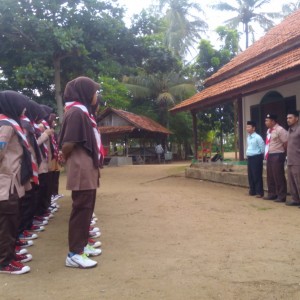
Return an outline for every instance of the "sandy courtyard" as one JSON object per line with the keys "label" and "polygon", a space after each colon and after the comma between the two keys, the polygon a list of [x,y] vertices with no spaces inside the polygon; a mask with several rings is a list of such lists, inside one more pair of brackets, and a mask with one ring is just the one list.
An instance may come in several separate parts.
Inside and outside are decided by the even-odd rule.
{"label": "sandy courtyard", "polygon": [[39,234],[34,246],[28,249],[33,255],[33,261],[27,264],[33,269],[28,275],[14,276],[0,274],[0,300],[96,299],[111,300],[134,299],[168,299],[172,300],[207,299],[286,299],[300,299],[300,209],[249,197],[246,189],[184,178],[184,164],[167,164],[162,165],[133,166],[104,168],[95,211],[99,220],[97,224],[102,230],[103,255],[95,259],[100,263],[97,268],[86,270],[66,268],[64,262],[67,251],[67,226],[70,209],[70,193],[64,191],[65,177],[61,176],[61,191],[67,195],[58,202],[62,206],[44,232]]}

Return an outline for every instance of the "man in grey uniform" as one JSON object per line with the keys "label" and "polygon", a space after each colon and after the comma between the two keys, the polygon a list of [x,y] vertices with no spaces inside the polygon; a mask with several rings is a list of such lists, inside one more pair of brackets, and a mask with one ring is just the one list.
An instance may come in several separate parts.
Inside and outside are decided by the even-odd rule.
{"label": "man in grey uniform", "polygon": [[288,134],[287,155],[288,175],[288,179],[290,191],[292,197],[292,201],[286,203],[286,205],[296,206],[300,206],[300,135],[299,114],[297,111],[295,111],[287,114],[287,122],[289,126]]}

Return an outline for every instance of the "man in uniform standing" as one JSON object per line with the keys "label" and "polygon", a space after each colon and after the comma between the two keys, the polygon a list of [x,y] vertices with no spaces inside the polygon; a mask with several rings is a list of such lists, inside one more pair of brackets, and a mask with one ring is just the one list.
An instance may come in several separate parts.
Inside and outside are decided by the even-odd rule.
{"label": "man in uniform standing", "polygon": [[262,199],[269,200],[273,200],[276,202],[286,202],[287,186],[285,175],[284,166],[286,156],[287,132],[284,128],[277,123],[277,116],[273,114],[267,114],[265,120],[265,124],[268,129],[267,133],[265,153],[265,158],[267,162],[267,175],[268,195]]}
{"label": "man in uniform standing", "polygon": [[300,206],[300,126],[298,122],[299,120],[299,113],[296,111],[288,114],[287,117],[287,122],[289,126],[288,135],[287,154],[288,176],[289,185],[290,191],[292,197],[292,201],[286,203],[286,205],[295,206]]}
{"label": "man in uniform standing", "polygon": [[247,149],[246,153],[248,162],[247,170],[248,170],[249,194],[249,195],[254,196],[256,195],[257,198],[262,198],[264,194],[262,174],[263,170],[263,162],[265,145],[263,140],[261,136],[256,133],[256,123],[252,121],[247,122],[246,130],[248,134],[247,141]]}

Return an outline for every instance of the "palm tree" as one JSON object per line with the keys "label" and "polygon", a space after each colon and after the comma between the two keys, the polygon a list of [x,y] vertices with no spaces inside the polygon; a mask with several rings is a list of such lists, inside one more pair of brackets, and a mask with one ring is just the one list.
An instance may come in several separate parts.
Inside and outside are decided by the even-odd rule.
{"label": "palm tree", "polygon": [[164,18],[166,26],[165,39],[166,46],[178,57],[183,57],[188,51],[189,53],[189,48],[201,38],[201,33],[204,33],[207,28],[208,28],[207,24],[203,19],[199,18],[198,14],[202,14],[203,10],[199,4],[194,3],[190,0],[157,0],[159,4],[158,6],[159,12],[166,8],[166,13]]}
{"label": "palm tree", "polygon": [[220,2],[216,5],[212,5],[212,9],[213,8],[223,11],[228,11],[235,12],[236,16],[226,21],[226,24],[233,28],[237,28],[241,22],[243,25],[243,29],[245,33],[246,37],[246,49],[249,45],[249,33],[254,31],[251,25],[252,22],[256,22],[266,31],[270,29],[274,24],[270,18],[276,17],[274,13],[269,13],[257,12],[263,5],[269,3],[271,0],[236,0],[238,6],[233,6],[225,2]]}
{"label": "palm tree", "polygon": [[284,17],[285,17],[295,11],[299,9],[300,9],[300,0],[299,0],[295,2],[291,2],[283,5],[282,8],[282,13]]}
{"label": "palm tree", "polygon": [[142,99],[146,98],[153,102],[158,109],[160,122],[168,128],[168,109],[183,100],[188,98],[196,93],[195,83],[185,78],[174,72],[171,72],[166,74],[162,73],[157,74],[153,75],[143,75],[132,77],[124,77],[123,81],[128,89],[132,93],[133,98]]}

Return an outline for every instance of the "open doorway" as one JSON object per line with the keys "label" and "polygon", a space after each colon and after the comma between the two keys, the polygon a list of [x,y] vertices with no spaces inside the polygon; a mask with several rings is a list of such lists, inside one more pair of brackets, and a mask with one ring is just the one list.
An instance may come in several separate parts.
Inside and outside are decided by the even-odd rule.
{"label": "open doorway", "polygon": [[274,114],[278,116],[278,123],[283,127],[287,129],[288,127],[286,122],[286,118],[288,111],[292,110],[296,110],[296,96],[289,97],[285,98],[279,93],[275,91],[271,91],[265,94],[260,103],[260,104],[252,106],[250,109],[251,119],[257,123],[257,132],[264,137],[266,133],[267,129],[265,125],[265,118],[267,114]]}

